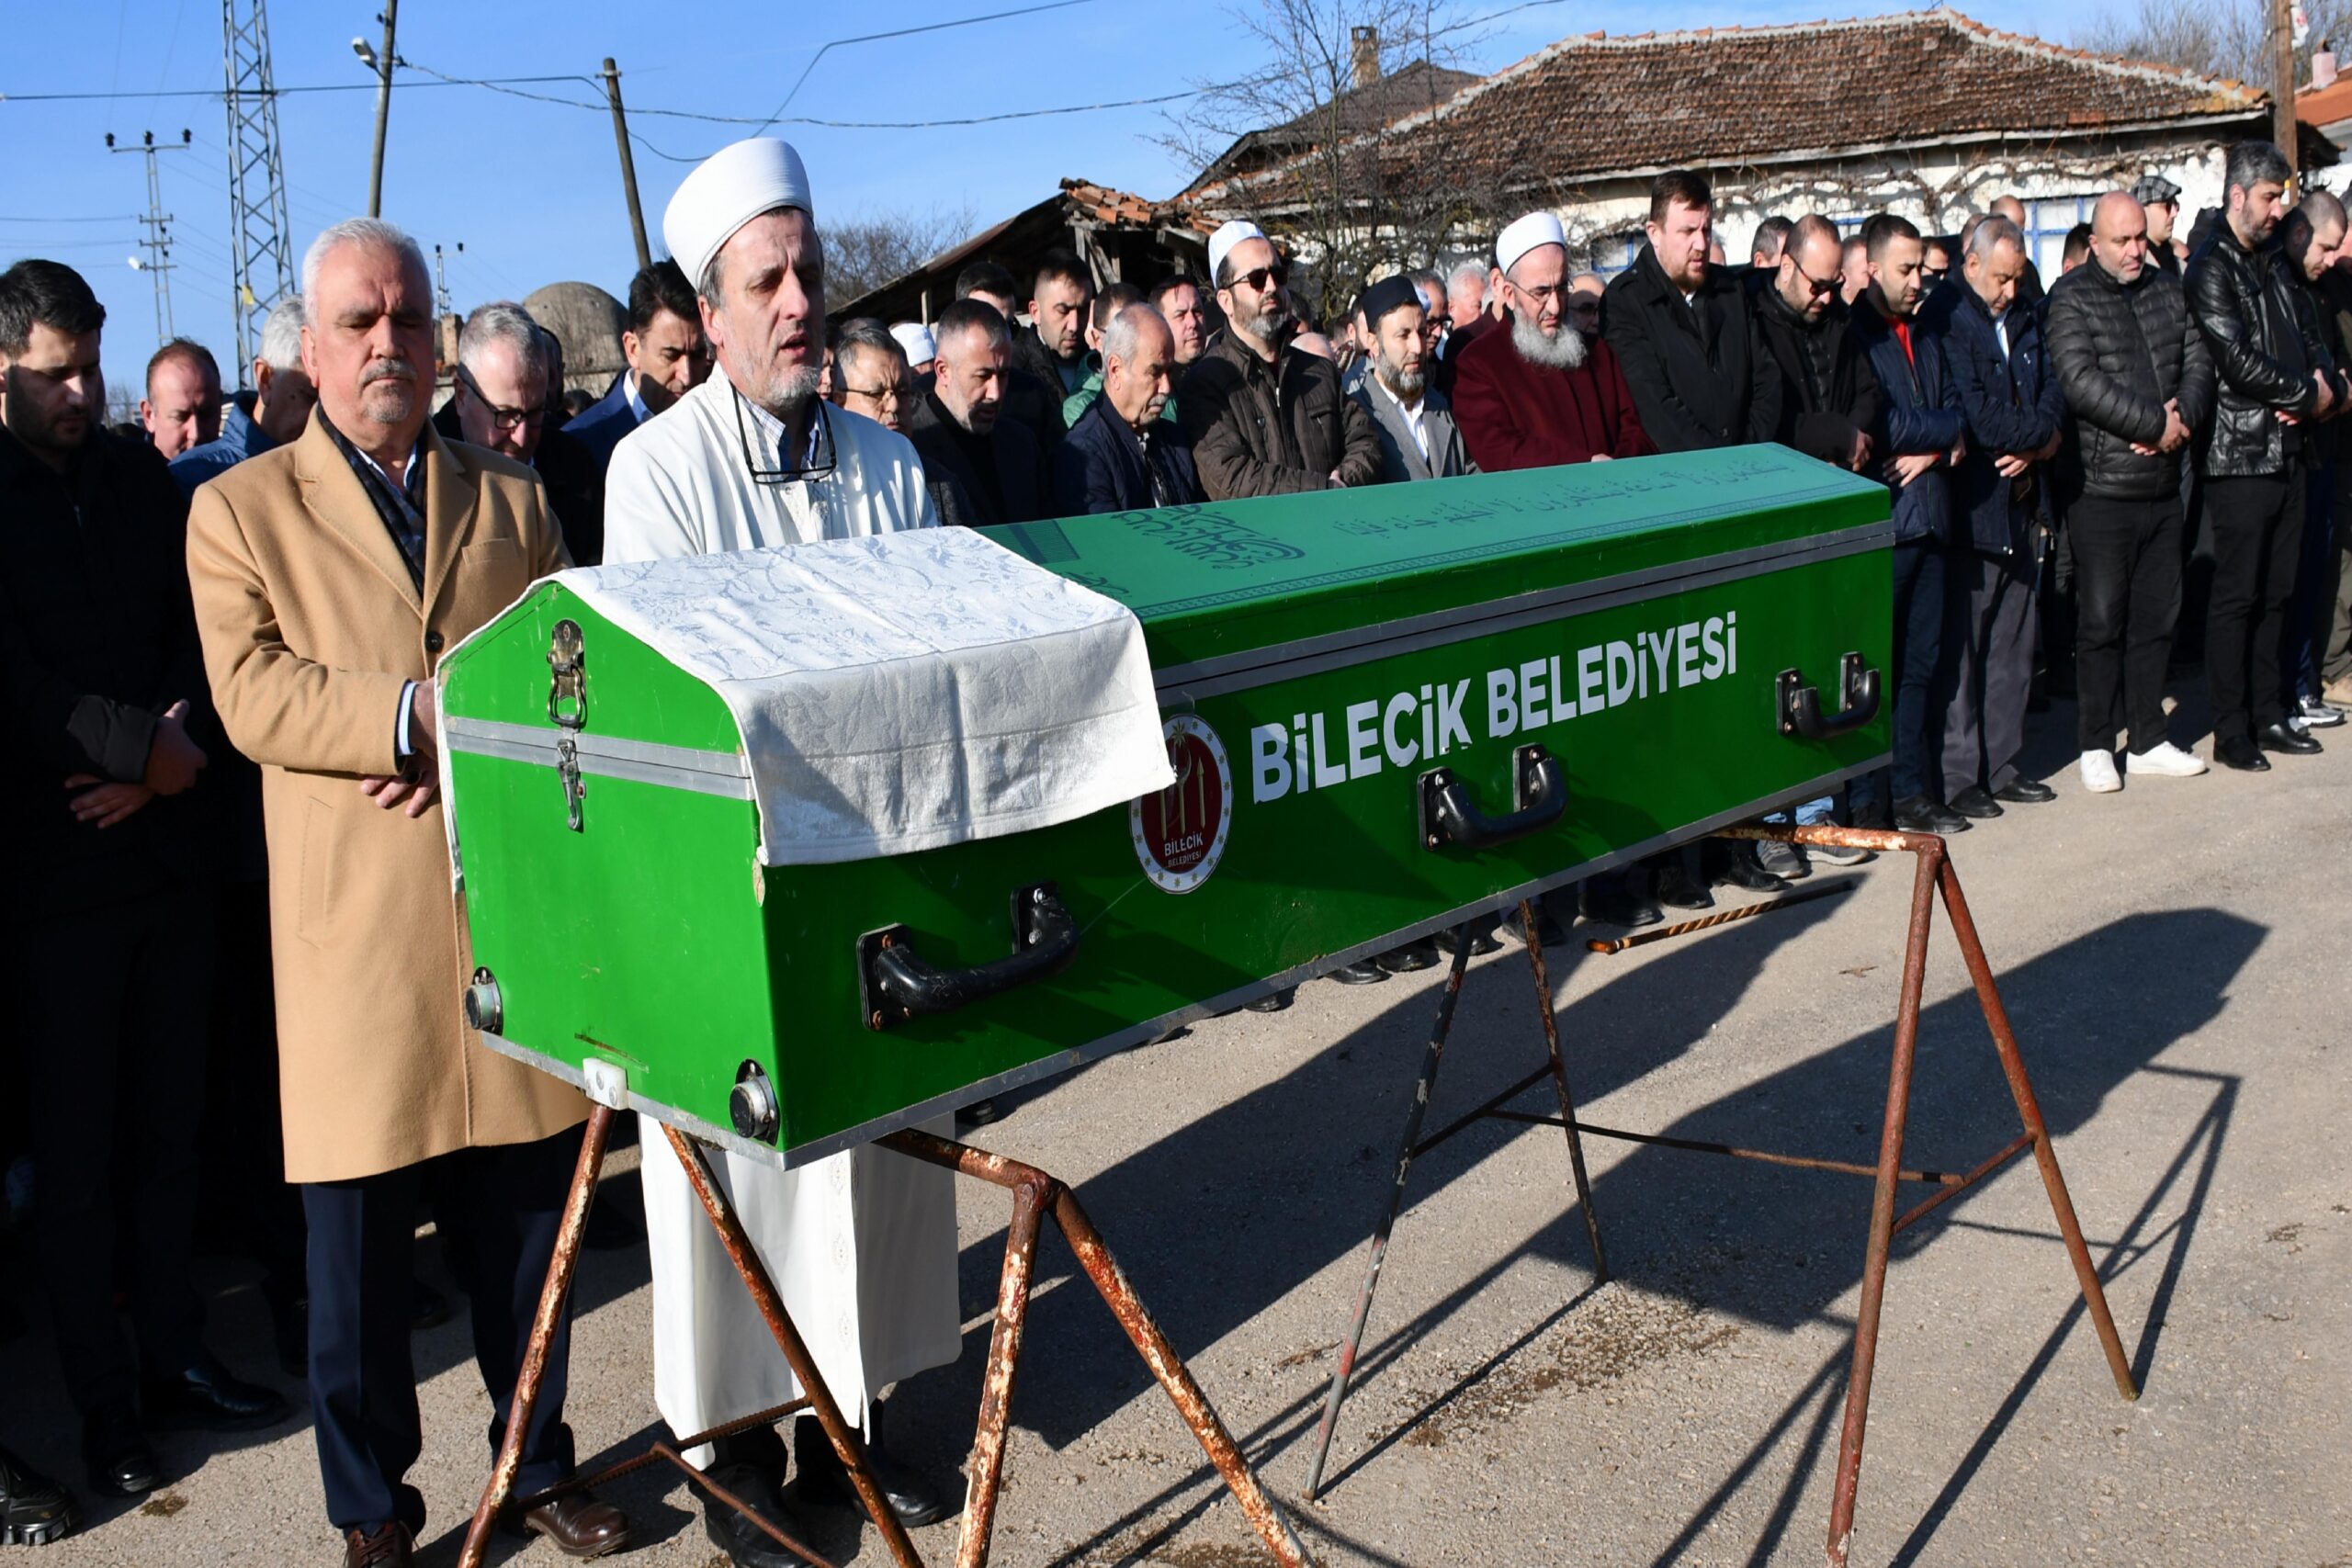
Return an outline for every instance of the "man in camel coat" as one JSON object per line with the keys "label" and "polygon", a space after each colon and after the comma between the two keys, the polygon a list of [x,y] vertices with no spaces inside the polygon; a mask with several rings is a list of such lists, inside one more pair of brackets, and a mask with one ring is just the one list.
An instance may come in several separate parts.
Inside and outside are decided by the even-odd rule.
{"label": "man in camel coat", "polygon": [[[288,1179],[301,1185],[309,1224],[310,1383],[327,1508],[351,1566],[407,1563],[424,1520],[423,1496],[403,1479],[422,1446],[405,1306],[408,1298],[417,1202],[431,1198],[450,1263],[471,1301],[476,1355],[492,1402],[494,1451],[552,1248],[586,1106],[570,1087],[486,1049],[460,1021],[465,956],[435,787],[433,671],[443,654],[567,558],[534,471],[481,448],[445,442],[427,423],[434,367],[430,280],[413,241],[387,223],[356,219],[326,231],[304,260],[304,362],[321,401],[299,439],[232,469],[196,492],[188,525],[188,567],[207,670],[223,725],[237,749],[263,767]],[[572,1446],[561,1418],[569,1334],[557,1337],[516,1484],[525,1496],[569,1475]],[[577,1494],[509,1523],[550,1537],[571,1556],[592,1556],[625,1544],[628,1525],[616,1509]]]}

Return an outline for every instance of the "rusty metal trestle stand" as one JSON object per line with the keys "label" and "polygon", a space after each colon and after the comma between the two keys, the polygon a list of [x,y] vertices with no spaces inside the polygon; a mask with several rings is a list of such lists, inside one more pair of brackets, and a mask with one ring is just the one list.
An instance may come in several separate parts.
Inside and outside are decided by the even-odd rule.
{"label": "rusty metal trestle stand", "polygon": [[[2136,1400],[2136,1386],[1972,914],[1939,836],[1823,827],[1751,825],[1724,830],[1724,838],[1847,847],[1915,856],[1916,874],[1879,1156],[1873,1166],[1599,1126],[1575,1116],[1560,1056],[1555,1017],[1532,907],[1521,905],[1551,1060],[1428,1139],[1419,1136],[1463,979],[1467,943],[1459,944],[1408,1120],[1403,1149],[1372,1244],[1365,1279],[1320,1425],[1306,1495],[1317,1496],[1337,1416],[1343,1402],[1411,1159],[1482,1117],[1566,1128],[1577,1192],[1592,1242],[1598,1283],[1609,1278],[1583,1168],[1581,1134],[1872,1178],[1875,1183],[1826,1551],[1827,1568],[1847,1568],[1892,1237],[2031,1148],[2087,1311],[2120,1393]],[[1905,1168],[1902,1162],[1930,927],[1939,896],[1961,951],[2020,1119],[2021,1134],[1964,1173]],[[1588,944],[1597,953],[1611,953],[1846,890],[1845,884],[1618,941]],[[1559,1117],[1544,1117],[1503,1108],[1548,1072],[1562,1105]],[[1895,1192],[1903,1181],[1929,1185],[1936,1190],[1898,1215]]]}
{"label": "rusty metal trestle stand", "polygon": [[[969,1472],[957,1568],[979,1568],[987,1562],[1002,1475],[1013,1385],[1025,1331],[1036,1248],[1045,1217],[1051,1214],[1089,1277],[1239,1504],[1248,1520],[1282,1568],[1311,1568],[1311,1558],[1176,1352],[1149,1314],[1074,1194],[1054,1177],[1031,1166],[910,1130],[880,1139],[883,1147],[1011,1190],[1015,1196]],[[566,1304],[613,1112],[602,1105],[593,1108],[497,1462],[468,1531],[460,1568],[480,1568],[491,1532],[503,1512],[519,1512],[662,1460],[673,1465],[720,1505],[735,1508],[787,1551],[821,1568],[826,1560],[783,1532],[684,1461],[681,1451],[808,1406],[824,1428],[899,1568],[920,1568],[921,1560],[871,1472],[856,1430],[845,1421],[695,1140],[667,1125],[662,1128],[722,1242],[807,1397],[673,1443],[656,1442],[638,1456],[525,1499],[512,1496],[523,1438],[537,1398],[548,1344]]]}

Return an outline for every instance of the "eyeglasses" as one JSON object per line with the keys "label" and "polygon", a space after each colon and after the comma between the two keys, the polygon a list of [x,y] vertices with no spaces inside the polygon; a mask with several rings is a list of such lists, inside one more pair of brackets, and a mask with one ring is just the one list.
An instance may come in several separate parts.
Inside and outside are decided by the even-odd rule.
{"label": "eyeglasses", "polygon": [[1833,293],[1839,286],[1839,279],[1836,276],[1826,278],[1815,278],[1804,268],[1792,251],[1784,254],[1792,267],[1804,281],[1812,298],[1822,298]]}
{"label": "eyeglasses", "polygon": [[528,410],[503,408],[492,402],[469,370],[461,365],[456,370],[456,378],[483,408],[489,415],[493,430],[503,432],[527,426],[536,428],[543,424],[547,417],[547,409],[543,406]]}
{"label": "eyeglasses", "polygon": [[1248,284],[1253,292],[1262,293],[1267,291],[1270,284],[1277,288],[1286,284],[1287,273],[1286,265],[1279,264],[1258,268],[1238,276],[1234,282]]}
{"label": "eyeglasses", "polygon": [[908,394],[908,386],[903,383],[893,383],[869,389],[854,386],[843,381],[837,384],[844,394],[865,398],[877,403],[903,401]]}
{"label": "eyeglasses", "polygon": [[1920,275],[1924,284],[1930,286],[1939,283],[1947,277],[1950,269],[1948,265],[1942,268],[1922,267]]}
{"label": "eyeglasses", "polygon": [[833,474],[837,465],[837,448],[826,403],[819,400],[813,406],[808,462],[796,465],[779,440],[774,463],[768,462],[765,444],[755,442],[745,417],[746,399],[730,384],[739,438],[748,477],[757,485],[773,488],[795,483],[820,481]]}

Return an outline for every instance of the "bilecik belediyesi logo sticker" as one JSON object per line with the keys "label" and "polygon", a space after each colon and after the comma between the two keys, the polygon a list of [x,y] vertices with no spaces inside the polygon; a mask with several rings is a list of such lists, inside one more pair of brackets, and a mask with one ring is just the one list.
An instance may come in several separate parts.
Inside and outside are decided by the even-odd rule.
{"label": "bilecik belediyesi logo sticker", "polygon": [[1178,714],[1164,720],[1163,733],[1175,782],[1166,790],[1134,800],[1130,807],[1131,834],[1142,870],[1156,886],[1173,894],[1188,893],[1204,884],[1221,860],[1229,835],[1234,802],[1233,778],[1226,748],[1213,728],[1193,714]]}

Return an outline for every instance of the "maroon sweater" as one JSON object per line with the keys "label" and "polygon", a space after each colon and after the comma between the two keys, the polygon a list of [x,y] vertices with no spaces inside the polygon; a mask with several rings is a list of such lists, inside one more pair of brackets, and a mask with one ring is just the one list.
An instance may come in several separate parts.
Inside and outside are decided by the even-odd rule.
{"label": "maroon sweater", "polygon": [[1532,365],[1519,354],[1507,325],[1482,333],[1461,355],[1453,394],[1453,412],[1470,458],[1486,473],[1589,461],[1596,457],[1628,457],[1651,454],[1657,449],[1643,431],[1617,356],[1604,341],[1589,339],[1586,362],[1577,369],[1553,369]]}

